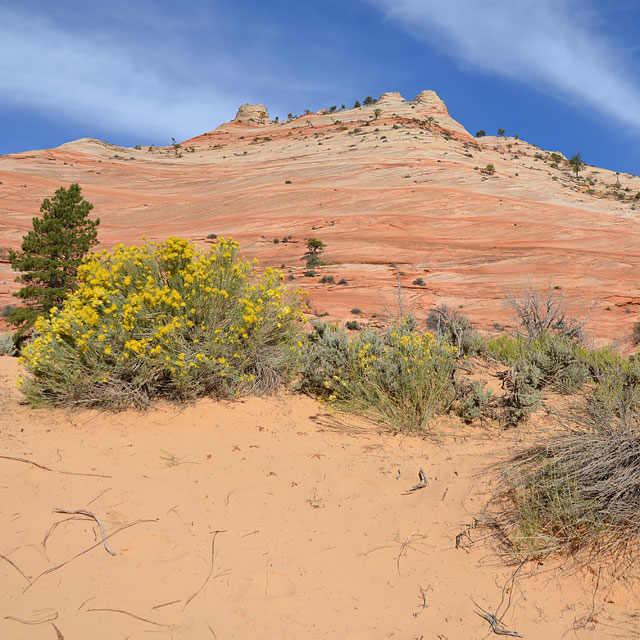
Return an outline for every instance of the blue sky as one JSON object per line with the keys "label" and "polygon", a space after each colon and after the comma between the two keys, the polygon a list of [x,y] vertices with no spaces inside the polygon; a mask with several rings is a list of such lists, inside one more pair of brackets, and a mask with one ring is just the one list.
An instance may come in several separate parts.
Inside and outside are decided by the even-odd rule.
{"label": "blue sky", "polygon": [[492,134],[500,127],[546,149],[559,150],[568,155],[580,151],[587,163],[640,174],[640,4],[635,0],[323,0],[319,2],[283,0],[191,0],[187,1],[117,0],[0,0],[0,154],[54,146],[86,135],[125,145],[169,144],[172,136],[180,140],[199,134],[233,118],[240,103],[262,102],[273,116],[353,102],[388,91],[399,91],[409,100],[423,89],[434,89],[446,103],[452,115],[472,133],[481,128]]}

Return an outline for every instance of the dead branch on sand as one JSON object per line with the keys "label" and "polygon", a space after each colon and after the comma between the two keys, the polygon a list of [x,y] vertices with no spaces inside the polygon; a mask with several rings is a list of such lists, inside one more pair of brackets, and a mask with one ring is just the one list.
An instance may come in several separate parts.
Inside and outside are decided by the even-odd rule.
{"label": "dead branch on sand", "polygon": [[427,485],[427,480],[426,476],[422,467],[421,467],[419,471],[419,482],[410,489],[405,491],[403,495],[409,495],[414,492],[421,489],[425,488]]}
{"label": "dead branch on sand", "polygon": [[181,602],[180,598],[179,600],[175,600],[164,603],[151,607],[152,610],[158,609],[167,606]]}
{"label": "dead branch on sand", "polygon": [[210,570],[205,580],[199,589],[194,593],[186,599],[183,611],[189,603],[202,591],[210,579],[213,572],[214,564],[214,550],[215,540],[218,533],[226,532],[226,530],[215,530],[213,534],[211,545],[211,563]]}
{"label": "dead branch on sand", "polygon": [[[462,548],[464,550],[468,553],[468,549],[467,547],[474,543],[470,534],[473,529],[474,531],[477,525],[477,521],[475,518],[470,524],[466,525],[462,531],[456,535],[455,544],[455,548],[458,549]],[[465,538],[468,542],[468,544],[464,542]]]}
{"label": "dead branch on sand", "polygon": [[[102,540],[83,550],[62,563],[46,570],[37,576],[23,591],[24,594],[38,579],[63,567],[79,557],[87,553],[97,547],[102,545],[103,541]],[[141,523],[157,522],[157,519],[152,520],[146,519],[140,519],[129,524],[122,526],[115,531],[105,536],[104,539],[108,539],[122,531]]]}
{"label": "dead branch on sand", "polygon": [[499,626],[498,621],[494,615],[489,613],[477,605],[476,605],[480,611],[476,611],[476,614],[488,621],[491,626],[494,633],[498,635],[503,635],[517,637],[523,637],[518,632],[505,629]]}
{"label": "dead branch on sand", "polygon": [[[401,576],[400,569],[400,560],[403,555],[406,555],[407,549],[410,548],[417,551],[423,552],[410,546],[410,542],[412,537],[417,534],[412,533],[401,543],[400,550],[396,559],[396,564],[397,568],[398,576]],[[419,537],[423,538],[422,539],[426,538],[426,534]]]}
{"label": "dead branch on sand", "polygon": [[58,470],[50,468],[25,458],[4,455],[0,455],[0,459],[4,459],[29,464],[43,470],[68,475],[93,477],[110,478],[113,476],[101,474],[91,473],[73,472],[62,470]]}
{"label": "dead branch on sand", "polygon": [[50,622],[58,618],[58,614],[56,611],[50,610],[47,613],[46,610],[41,612],[35,612],[38,613],[42,613],[43,617],[39,619],[33,620],[27,620],[12,616],[5,616],[5,619],[11,620],[27,625],[39,625],[48,622]]}
{"label": "dead branch on sand", "polygon": [[108,608],[92,608],[86,610],[89,612],[114,612],[124,614],[141,621],[157,626],[167,628],[172,628],[172,625],[168,625],[156,622],[142,617],[124,610]]}
{"label": "dead branch on sand", "polygon": [[426,597],[427,592],[431,589],[431,584],[425,589],[420,586],[419,585],[420,595],[422,601],[419,605],[419,610],[413,613],[413,617],[416,617],[426,609],[428,608]]}
{"label": "dead branch on sand", "polygon": [[72,515],[83,515],[93,519],[96,521],[100,529],[102,537],[102,541],[106,550],[113,556],[117,554],[109,546],[107,542],[105,537],[105,533],[103,525],[99,517],[92,512],[87,510],[82,509],[74,510],[69,510],[57,508],[53,510],[56,513]]}
{"label": "dead branch on sand", "polygon": [[31,585],[31,581],[17,565],[10,559],[4,555],[0,554],[0,559],[3,559],[16,569],[25,579]]}
{"label": "dead branch on sand", "polygon": [[[500,626],[502,619],[510,608],[512,603],[513,593],[516,578],[526,563],[526,559],[514,570],[510,577],[505,583],[502,590],[502,594],[500,603],[496,609],[493,615],[481,607],[474,601],[474,604],[478,610],[475,613],[486,620],[491,625],[493,632],[497,635],[502,635],[516,637],[523,637],[517,632],[506,629]],[[505,601],[505,596],[508,591],[509,595],[507,605],[501,615],[499,612]]]}

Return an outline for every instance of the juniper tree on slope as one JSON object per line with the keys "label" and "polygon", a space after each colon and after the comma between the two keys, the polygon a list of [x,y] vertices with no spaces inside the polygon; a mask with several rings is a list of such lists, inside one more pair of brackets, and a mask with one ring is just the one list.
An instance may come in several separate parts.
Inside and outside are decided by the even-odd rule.
{"label": "juniper tree on slope", "polygon": [[100,219],[92,220],[88,217],[94,206],[83,198],[80,186],[76,183],[67,188],[60,187],[51,199],[47,198],[41,203],[40,212],[44,215],[32,219],[33,229],[24,236],[20,251],[11,251],[8,258],[13,269],[22,273],[15,279],[24,285],[14,295],[23,300],[25,306],[14,309],[9,315],[8,320],[17,327],[16,341],[19,342],[30,329],[39,315],[47,314],[54,307],[60,308],[67,294],[75,287],[78,266],[91,247],[97,244],[97,229]]}

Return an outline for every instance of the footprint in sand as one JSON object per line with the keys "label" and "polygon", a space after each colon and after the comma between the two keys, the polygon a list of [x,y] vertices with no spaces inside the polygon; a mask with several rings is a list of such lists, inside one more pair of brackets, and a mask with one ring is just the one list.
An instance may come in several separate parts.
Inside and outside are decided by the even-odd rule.
{"label": "footprint in sand", "polygon": [[289,577],[285,574],[272,571],[267,569],[264,576],[264,596],[267,598],[272,598],[285,597],[293,595],[295,591],[295,585]]}

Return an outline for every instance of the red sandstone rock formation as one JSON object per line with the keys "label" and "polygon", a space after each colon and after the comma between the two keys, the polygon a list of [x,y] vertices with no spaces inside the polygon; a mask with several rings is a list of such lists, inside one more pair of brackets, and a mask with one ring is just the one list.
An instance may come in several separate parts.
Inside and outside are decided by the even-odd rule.
{"label": "red sandstone rock formation", "polygon": [[[0,248],[18,246],[41,202],[59,186],[79,182],[102,222],[99,232],[103,246],[139,242],[144,233],[150,240],[181,234],[203,244],[210,233],[235,237],[249,257],[257,256],[263,265],[283,266],[290,283],[309,290],[312,310],[329,313],[329,319],[346,320],[357,307],[369,318],[393,302],[398,280],[419,316],[436,304],[446,303],[464,312],[482,331],[513,322],[503,298],[530,283],[559,286],[577,310],[598,300],[588,327],[598,339],[628,338],[640,308],[637,275],[640,265],[640,227],[633,201],[601,197],[616,180],[615,172],[588,167],[577,182],[566,164],[553,169],[548,153],[522,140],[507,137],[474,139],[449,113],[434,91],[423,91],[410,102],[397,93],[385,93],[376,104],[330,113],[311,113],[286,122],[271,122],[263,105],[242,105],[235,120],[183,143],[181,148],[129,149],[86,138],[56,148],[8,155],[0,159]],[[314,278],[305,276],[304,239],[313,236],[326,242],[325,262]],[[10,294],[16,287],[8,264],[0,262],[0,305],[14,302]],[[622,194],[636,194],[640,189],[640,178],[621,174]],[[317,283],[322,273],[349,281],[347,285]],[[495,165],[495,175],[480,172],[488,164]],[[425,286],[411,284],[420,276]]]}

